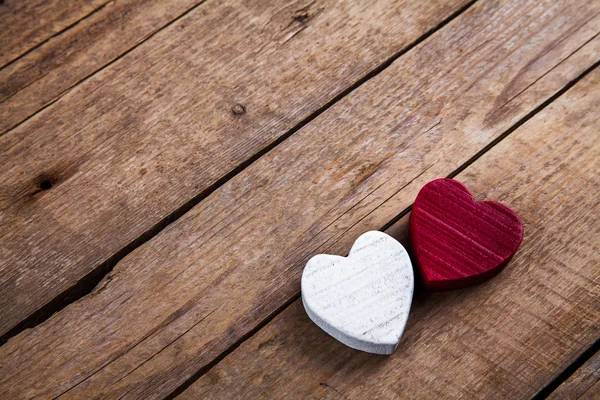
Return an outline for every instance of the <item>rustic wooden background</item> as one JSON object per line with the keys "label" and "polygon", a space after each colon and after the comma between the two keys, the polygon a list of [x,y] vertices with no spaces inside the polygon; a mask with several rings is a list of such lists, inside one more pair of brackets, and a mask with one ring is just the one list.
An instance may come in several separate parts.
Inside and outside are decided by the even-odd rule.
{"label": "rustic wooden background", "polygon": [[[5,0],[0,3],[0,393],[0,399],[59,398],[147,399],[182,398],[447,398],[534,399],[600,398],[600,0],[391,0],[365,1],[301,0],[251,1],[229,0]],[[310,322],[299,300],[299,279],[306,260],[317,253],[345,254],[356,237],[367,230],[382,229],[408,246],[407,224],[412,201],[423,184],[442,175],[463,181],[479,199],[496,199],[514,208],[525,224],[525,238],[517,255],[497,278],[471,289],[433,294],[417,289],[405,335],[396,353],[388,358],[362,353],[339,344]]]}

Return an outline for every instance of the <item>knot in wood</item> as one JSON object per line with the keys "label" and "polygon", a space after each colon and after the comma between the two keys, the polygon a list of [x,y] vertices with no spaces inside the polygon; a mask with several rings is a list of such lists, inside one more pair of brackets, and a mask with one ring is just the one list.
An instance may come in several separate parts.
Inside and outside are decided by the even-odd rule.
{"label": "knot in wood", "polygon": [[232,107],[232,113],[235,115],[241,115],[245,113],[246,112],[246,108],[244,105],[240,104],[237,104]]}

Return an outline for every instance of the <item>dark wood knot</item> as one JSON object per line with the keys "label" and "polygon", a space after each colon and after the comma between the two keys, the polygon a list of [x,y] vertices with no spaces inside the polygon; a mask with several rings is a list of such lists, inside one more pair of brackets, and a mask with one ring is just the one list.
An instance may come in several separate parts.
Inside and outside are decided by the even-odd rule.
{"label": "dark wood knot", "polygon": [[235,115],[242,115],[246,113],[246,108],[244,105],[240,104],[237,104],[232,107],[232,113]]}

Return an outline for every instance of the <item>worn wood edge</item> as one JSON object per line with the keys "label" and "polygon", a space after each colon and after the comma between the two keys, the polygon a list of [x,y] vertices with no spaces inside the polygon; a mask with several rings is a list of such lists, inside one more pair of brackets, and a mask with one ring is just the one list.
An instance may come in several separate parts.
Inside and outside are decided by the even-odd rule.
{"label": "worn wood edge", "polygon": [[[596,398],[589,395],[600,391],[600,338],[580,354],[574,355],[575,361],[570,364],[537,393],[533,396],[531,400],[552,399],[573,399],[580,398],[591,399]],[[264,330],[269,329],[269,325],[281,314],[292,306],[299,307],[300,295],[298,294],[290,299],[272,315],[253,330],[228,351],[222,354],[209,365],[196,373],[194,381],[191,379],[169,395],[167,399],[181,399],[194,398],[198,393],[188,389],[196,382],[218,365],[247,342],[254,340],[254,336]],[[547,101],[537,109],[535,113],[529,114],[527,120],[521,120],[507,131],[502,137],[493,142],[486,151],[493,151],[493,147],[553,102],[600,66],[600,60],[569,84],[567,89],[560,91],[551,101]],[[410,242],[408,231],[408,223],[411,207],[409,207],[380,229],[397,238],[405,245]],[[484,154],[479,154],[448,175],[448,177],[455,177],[461,172],[468,170],[469,166]],[[325,383],[320,383],[321,386],[334,390],[338,395],[345,398],[343,394]],[[574,396],[567,396],[573,391]],[[584,380],[584,385],[576,386],[580,384]]]}
{"label": "worn wood edge", "polygon": [[[59,19],[53,20],[54,15],[44,12],[44,15],[49,16],[55,28],[49,31],[45,34],[40,34],[36,39],[29,42],[15,46],[11,49],[7,50],[8,56],[3,58],[0,64],[0,70],[9,65],[53,39],[59,36],[83,20],[94,14],[103,8],[113,0],[108,0],[94,6],[91,10],[79,12],[71,18],[64,18],[62,15],[58,15]],[[7,13],[3,8],[8,6],[8,1],[12,3],[20,3],[17,1],[9,0],[0,2],[0,13],[0,17],[9,17],[1,14]],[[20,34],[23,35],[29,30],[34,29],[30,26],[21,26]],[[72,4],[61,4],[62,9],[70,9]],[[24,12],[21,8],[18,13],[22,14]],[[7,45],[11,45],[15,43],[7,43]],[[11,21],[13,25],[16,23]],[[16,21],[18,23],[23,21]]]}
{"label": "worn wood edge", "polygon": [[[10,105],[12,97],[23,96],[28,97],[27,92],[33,90],[34,86],[39,84],[43,86],[43,92],[50,93],[52,84],[59,80],[60,76],[52,78],[50,82],[43,82],[46,76],[56,74],[69,67],[72,61],[68,60],[26,84],[0,101],[0,114],[4,118],[0,118],[0,137],[30,120],[50,107],[79,85],[91,79],[149,41],[154,37],[203,5],[208,0],[194,0],[193,4],[182,12],[165,21],[147,33],[139,29],[140,35],[127,46],[120,50],[117,55],[103,62],[98,63],[93,69],[77,79],[71,81],[69,85],[64,85],[39,104],[32,102],[22,102],[16,107]],[[14,67],[19,63],[27,64],[29,68],[35,67],[36,59],[43,57],[47,47],[53,46],[65,36],[75,30],[93,29],[105,19],[107,15],[99,15],[105,11],[110,14],[110,8],[115,0],[111,0],[84,18],[71,25],[11,62],[0,68],[0,77],[4,74],[8,74],[7,79],[11,79],[11,73],[8,69]],[[11,116],[16,112],[20,112],[25,107],[31,107],[30,111],[23,116],[15,119]],[[39,98],[39,93],[33,93],[31,97],[35,99]],[[77,31],[74,35],[80,35]],[[54,51],[51,47],[50,52]]]}
{"label": "worn wood edge", "polygon": [[537,102],[536,103],[537,105]]}
{"label": "worn wood edge", "polygon": [[[113,269],[115,265],[129,254],[150,240],[201,202],[226,183],[242,172],[345,97],[389,67],[392,63],[417,46],[465,12],[479,0],[471,0],[453,12],[439,23],[371,70],[359,79],[332,98],[275,140],[264,147],[202,191],[137,237],[89,272],[70,287],[57,295],[34,312],[27,316],[0,336],[0,346],[4,345],[8,340],[26,329],[30,329],[42,323],[61,310],[92,292]],[[94,74],[108,67],[118,60],[116,59],[99,69]],[[53,104],[56,100],[40,109],[37,114]],[[143,42],[131,48],[128,52],[143,44]],[[75,86],[92,76],[93,74],[78,82]],[[205,0],[192,8],[200,6]],[[192,11],[191,9],[177,19]],[[165,25],[161,30],[169,26]],[[170,24],[177,22],[173,20]]]}
{"label": "worn wood edge", "polygon": [[576,358],[572,364],[559,374],[545,387],[531,399],[536,400],[549,399],[553,400],[570,399],[576,399],[581,398],[585,395],[595,386],[597,386],[600,379],[600,337],[599,339],[583,353]]}
{"label": "worn wood edge", "polygon": [[[109,0],[97,6],[90,11],[75,18],[75,20],[61,27],[54,32],[51,32],[48,36],[40,38],[37,42],[25,47],[20,53],[11,56],[0,65],[0,71],[30,54],[66,32],[103,9],[114,0]],[[2,134],[1,130],[0,134]]]}

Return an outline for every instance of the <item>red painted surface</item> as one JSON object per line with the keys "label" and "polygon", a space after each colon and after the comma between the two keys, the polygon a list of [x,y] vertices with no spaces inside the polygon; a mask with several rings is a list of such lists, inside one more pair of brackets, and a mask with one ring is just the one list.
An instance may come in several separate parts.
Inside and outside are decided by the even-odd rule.
{"label": "red painted surface", "polygon": [[410,226],[411,239],[417,263],[425,288],[429,290],[448,290],[462,288],[480,283],[498,273],[507,264],[518,248],[523,238],[523,226],[518,216],[508,207],[500,203],[492,201],[476,202],[467,188],[456,180],[443,178],[432,181],[423,187],[416,198],[411,215]]}

